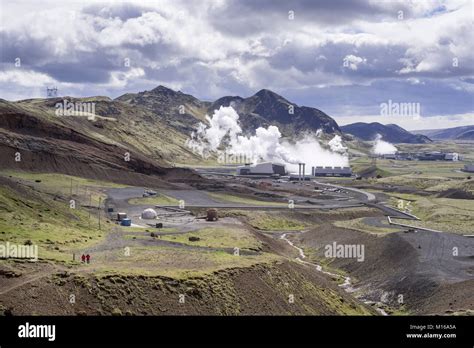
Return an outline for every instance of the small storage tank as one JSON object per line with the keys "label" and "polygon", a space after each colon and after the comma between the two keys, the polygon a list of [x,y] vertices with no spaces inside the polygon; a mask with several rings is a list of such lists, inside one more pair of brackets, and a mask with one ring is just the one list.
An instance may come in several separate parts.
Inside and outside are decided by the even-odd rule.
{"label": "small storage tank", "polygon": [[131,219],[129,218],[124,218],[123,220],[122,218],[120,225],[125,226],[131,226]]}
{"label": "small storage tank", "polygon": [[148,208],[143,211],[141,215],[142,219],[155,219],[157,218],[157,214],[155,210],[150,208]]}

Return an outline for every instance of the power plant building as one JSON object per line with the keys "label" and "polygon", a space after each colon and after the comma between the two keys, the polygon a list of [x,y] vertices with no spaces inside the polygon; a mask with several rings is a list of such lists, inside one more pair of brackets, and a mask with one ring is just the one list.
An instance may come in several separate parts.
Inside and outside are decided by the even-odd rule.
{"label": "power plant building", "polygon": [[458,161],[459,159],[459,154],[457,153],[445,153],[437,151],[433,151],[435,152],[426,152],[418,156],[418,159],[424,161],[437,161],[441,160],[452,161]]}
{"label": "power plant building", "polygon": [[459,154],[457,153],[446,153],[445,156],[445,160],[450,161],[459,161]]}
{"label": "power plant building", "polygon": [[263,162],[253,165],[247,164],[243,166],[237,167],[237,175],[248,175],[267,176],[278,175],[282,176],[286,175],[285,165],[268,162]]}
{"label": "power plant building", "polygon": [[318,166],[316,167],[312,167],[312,176],[331,176],[348,177],[352,176],[352,169],[349,167],[326,167]]}
{"label": "power plant building", "polygon": [[379,156],[385,159],[398,160],[409,160],[432,161],[461,161],[462,157],[457,153],[454,152],[448,153],[437,151],[430,152],[414,153],[398,152],[395,154],[386,154]]}

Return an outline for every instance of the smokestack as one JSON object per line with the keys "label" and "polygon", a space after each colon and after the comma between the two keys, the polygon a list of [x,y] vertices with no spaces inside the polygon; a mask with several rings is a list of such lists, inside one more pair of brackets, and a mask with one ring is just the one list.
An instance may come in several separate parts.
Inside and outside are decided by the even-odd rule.
{"label": "smokestack", "polygon": [[305,179],[305,163],[302,163],[303,171],[302,175],[303,181],[304,183]]}
{"label": "smokestack", "polygon": [[315,167],[313,166],[311,171],[311,175],[314,176],[315,176]]}
{"label": "smokestack", "polygon": [[304,181],[305,175],[305,163],[298,163],[299,168],[299,172],[298,179],[299,182]]}

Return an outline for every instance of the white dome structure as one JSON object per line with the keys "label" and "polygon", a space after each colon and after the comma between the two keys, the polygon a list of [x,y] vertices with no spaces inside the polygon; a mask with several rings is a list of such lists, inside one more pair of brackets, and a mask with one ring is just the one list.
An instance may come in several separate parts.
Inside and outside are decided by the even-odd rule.
{"label": "white dome structure", "polygon": [[150,208],[148,208],[143,211],[141,215],[142,219],[155,219],[157,218],[157,214],[155,210]]}

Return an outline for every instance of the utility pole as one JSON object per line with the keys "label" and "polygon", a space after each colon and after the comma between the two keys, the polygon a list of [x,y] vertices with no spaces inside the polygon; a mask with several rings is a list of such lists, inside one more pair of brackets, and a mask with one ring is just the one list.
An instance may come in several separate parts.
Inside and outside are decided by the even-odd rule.
{"label": "utility pole", "polygon": [[101,218],[100,214],[101,216],[100,211],[101,201],[101,197],[99,197],[99,201],[98,214],[98,218],[99,230],[101,230]]}
{"label": "utility pole", "polygon": [[[89,230],[90,228],[91,212],[92,206],[92,193],[90,193],[89,196],[90,196],[89,205],[89,222],[88,220]],[[87,196],[87,193],[86,194]]]}

